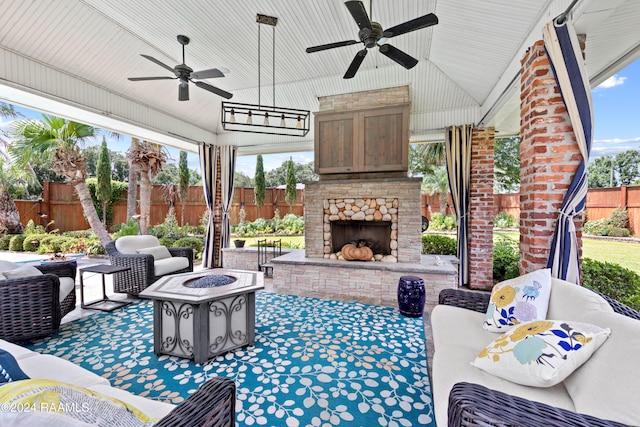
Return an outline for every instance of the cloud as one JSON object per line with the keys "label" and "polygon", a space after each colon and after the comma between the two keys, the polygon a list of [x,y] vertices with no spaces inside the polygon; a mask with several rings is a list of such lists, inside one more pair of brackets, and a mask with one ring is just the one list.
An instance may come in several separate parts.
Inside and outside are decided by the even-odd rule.
{"label": "cloud", "polygon": [[593,143],[590,155],[590,159],[592,159],[603,156],[615,156],[616,154],[630,150],[640,150],[640,136],[635,138],[624,139],[616,138],[612,139],[594,140]]}
{"label": "cloud", "polygon": [[615,74],[604,81],[599,85],[598,84],[597,88],[607,89],[622,85],[624,84],[624,83],[627,79],[627,77],[617,76],[619,75]]}

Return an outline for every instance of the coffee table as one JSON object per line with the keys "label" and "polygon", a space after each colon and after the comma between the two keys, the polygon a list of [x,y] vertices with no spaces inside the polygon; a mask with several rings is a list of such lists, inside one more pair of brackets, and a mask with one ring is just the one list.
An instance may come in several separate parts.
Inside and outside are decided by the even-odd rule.
{"label": "coffee table", "polygon": [[[225,269],[214,269],[167,276],[163,277],[140,293],[139,297],[152,299],[154,306],[154,351],[156,355],[164,354],[193,359],[201,365],[211,358],[233,349],[254,344],[255,338],[255,291],[264,288],[263,274],[259,272]],[[221,286],[200,288],[196,286],[207,276],[227,277],[232,283]]]}

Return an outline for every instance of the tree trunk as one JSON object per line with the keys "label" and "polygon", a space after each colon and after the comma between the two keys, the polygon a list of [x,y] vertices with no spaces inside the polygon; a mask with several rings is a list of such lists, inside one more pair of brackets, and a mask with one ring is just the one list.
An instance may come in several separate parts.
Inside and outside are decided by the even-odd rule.
{"label": "tree trunk", "polygon": [[103,246],[104,246],[112,240],[107,231],[104,225],[101,221],[93,203],[89,190],[85,182],[81,181],[76,183],[74,187],[77,193],[85,215],[93,232],[94,232]]}
{"label": "tree trunk", "polygon": [[[138,169],[130,160],[129,163],[128,187],[127,208],[127,221],[132,218],[136,214],[137,210],[137,198],[138,176]],[[131,150],[136,150],[139,142],[137,138],[132,138],[131,146]]]}
{"label": "tree trunk", "polygon": [[20,219],[20,215],[13,199],[6,188],[0,193],[0,225],[5,226],[7,234],[20,234],[24,232]]}
{"label": "tree trunk", "polygon": [[148,234],[149,229],[150,225],[151,191],[151,181],[148,172],[141,171],[140,176],[140,222],[139,220],[140,234],[143,235]]}

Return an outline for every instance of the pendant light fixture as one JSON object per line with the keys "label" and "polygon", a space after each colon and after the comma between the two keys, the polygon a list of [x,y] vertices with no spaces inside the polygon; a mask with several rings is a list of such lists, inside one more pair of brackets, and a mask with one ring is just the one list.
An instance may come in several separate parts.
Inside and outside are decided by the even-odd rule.
{"label": "pendant light fixture", "polygon": [[[310,111],[276,106],[275,91],[275,29],[278,18],[258,14],[255,19],[258,24],[258,105],[229,102],[222,102],[222,124],[224,130],[245,132],[304,137],[310,130]],[[273,42],[272,47],[272,96],[273,106],[262,106],[261,97],[261,25],[268,25],[272,27]]]}

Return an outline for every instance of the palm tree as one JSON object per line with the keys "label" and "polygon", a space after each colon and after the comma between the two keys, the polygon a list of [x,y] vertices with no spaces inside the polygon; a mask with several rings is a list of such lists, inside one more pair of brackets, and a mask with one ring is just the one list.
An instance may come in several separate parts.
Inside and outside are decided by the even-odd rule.
{"label": "palm tree", "polygon": [[43,120],[19,120],[12,123],[11,132],[14,139],[10,148],[10,153],[20,166],[28,166],[31,159],[39,157],[46,158],[53,157],[53,170],[68,179],[75,189],[90,227],[97,237],[102,245],[106,245],[111,239],[105,227],[100,220],[85,181],[87,176],[86,169],[86,160],[81,150],[81,145],[96,136],[97,130],[91,126],[48,115],[42,115]]}
{"label": "palm tree", "polygon": [[446,215],[446,211],[449,188],[449,184],[447,171],[444,166],[438,166],[433,168],[432,172],[424,175],[422,185],[422,191],[430,195],[437,194],[439,195],[440,203],[440,212]]}
{"label": "palm tree", "polygon": [[[19,234],[23,232],[23,228],[20,219],[20,214],[9,191],[11,184],[16,182],[16,173],[21,173],[26,171],[20,168],[16,168],[11,162],[7,152],[9,142],[4,139],[5,134],[4,130],[0,135],[0,224],[8,234]],[[13,105],[0,102],[0,117],[7,118],[14,118],[19,115],[14,109]]]}
{"label": "palm tree", "polygon": [[140,141],[136,148],[132,145],[127,153],[127,159],[140,173],[140,216],[139,225],[141,234],[147,234],[150,226],[151,196],[151,179],[159,173],[168,159],[168,155],[159,144],[153,143],[146,141]]}
{"label": "palm tree", "polygon": [[[134,166],[128,158],[127,160],[129,164],[128,181],[127,213],[127,222],[136,215],[137,207],[138,171],[135,165]],[[132,137],[130,149],[136,151],[139,143],[139,138]]]}

